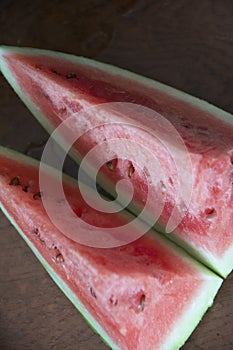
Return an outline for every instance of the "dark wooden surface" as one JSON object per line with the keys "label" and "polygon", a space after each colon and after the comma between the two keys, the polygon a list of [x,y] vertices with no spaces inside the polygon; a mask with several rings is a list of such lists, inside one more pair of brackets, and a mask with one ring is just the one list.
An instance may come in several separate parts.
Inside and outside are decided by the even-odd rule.
{"label": "dark wooden surface", "polygon": [[[30,46],[58,50],[91,57],[120,66],[159,80],[207,100],[228,111],[233,113],[233,2],[213,0],[194,1],[190,0],[138,1],[131,0],[113,1],[102,0],[96,1],[23,1],[0,0],[0,44]],[[1,214],[0,222],[0,350],[45,350],[49,349],[64,350],[103,350],[107,348],[89,327],[76,310],[55,285],[8,221]],[[0,75],[0,143],[38,157],[42,149],[40,145],[46,140],[47,136],[9,87]],[[183,348],[185,350],[210,350],[233,349],[233,278],[231,274],[223,285],[214,304]]]}

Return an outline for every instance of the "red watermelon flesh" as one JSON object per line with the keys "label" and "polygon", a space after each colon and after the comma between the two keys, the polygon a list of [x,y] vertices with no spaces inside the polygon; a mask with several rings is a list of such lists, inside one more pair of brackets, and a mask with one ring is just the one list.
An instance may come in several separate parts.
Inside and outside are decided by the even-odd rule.
{"label": "red watermelon flesh", "polygon": [[[222,280],[191,258],[183,251],[167,240],[154,232],[150,232],[132,243],[124,246],[108,249],[94,248],[79,244],[73,241],[59,231],[50,220],[43,206],[41,198],[37,195],[39,188],[39,174],[37,161],[0,147],[0,197],[2,209],[55,281],[96,330],[113,349],[139,349],[143,350],[162,349],[178,349],[193,330],[207,308],[211,305],[213,298],[221,284]],[[95,211],[84,203],[76,184],[67,178],[63,182],[66,196],[74,208],[80,208],[85,214],[84,219],[91,221],[92,226],[110,227],[109,221],[105,214],[96,215]],[[57,173],[47,167],[46,176],[56,184],[57,178]],[[111,223],[120,226],[126,218],[115,215],[111,219]]]}
{"label": "red watermelon flesh", "polygon": [[[98,127],[82,136],[73,146],[73,154],[79,158],[83,156],[98,143],[115,138],[131,140],[148,147],[159,161],[165,175],[159,186],[150,187],[150,192],[154,200],[155,205],[149,208],[147,220],[153,219],[157,212],[160,202],[166,201],[159,220],[160,230],[164,228],[175,206],[179,188],[176,168],[172,158],[157,139],[135,126],[112,124],[126,121],[133,117],[142,126],[156,130],[155,120],[134,110],[129,117],[102,104],[108,102],[125,102],[142,105],[159,113],[173,124],[181,136],[189,152],[193,174],[193,184],[191,201],[188,207],[181,205],[178,209],[183,219],[174,232],[168,235],[219,273],[225,276],[232,270],[233,239],[232,182],[233,122],[232,116],[206,103],[155,82],[120,69],[93,61],[68,55],[32,49],[1,48],[1,70],[20,96],[39,120],[50,132],[73,113],[79,112],[80,116],[76,125],[71,125],[69,132],[84,132],[98,123],[107,123],[107,125]],[[116,153],[113,160],[109,159],[110,153],[106,147],[105,152],[100,152],[99,157],[104,165],[101,169],[104,176],[101,184],[107,186],[111,192],[118,180],[124,178],[130,180],[134,188],[133,203],[142,208],[148,195],[147,174],[147,163],[141,170],[130,160],[121,160]],[[87,108],[101,104],[101,113],[89,113]],[[163,138],[170,138],[165,129]],[[153,170],[159,175],[160,168]],[[85,118],[80,114],[85,111]],[[132,148],[132,155],[136,155]]]}

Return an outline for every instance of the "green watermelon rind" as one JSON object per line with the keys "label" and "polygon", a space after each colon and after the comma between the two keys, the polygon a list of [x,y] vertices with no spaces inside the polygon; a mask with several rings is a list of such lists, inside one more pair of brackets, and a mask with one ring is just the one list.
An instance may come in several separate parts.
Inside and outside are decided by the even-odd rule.
{"label": "green watermelon rind", "polygon": [[[215,274],[203,265],[189,256],[183,249],[177,246],[164,237],[158,234],[152,233],[153,238],[157,240],[173,252],[200,273],[198,276],[198,280],[203,278],[204,282],[190,306],[183,314],[179,320],[175,320],[176,325],[173,330],[169,335],[160,348],[162,350],[177,350],[182,346],[194,330],[207,310],[212,304],[215,297],[223,281],[220,277]],[[120,350],[118,346],[113,342],[111,338],[88,311],[75,294],[43,257],[23,232],[17,223],[1,203],[0,208],[24,240],[53,280],[82,315],[97,334],[102,338],[104,342],[114,350]],[[27,164],[30,166],[38,166],[39,162],[36,160],[9,149],[0,146],[0,153],[5,154],[9,157]],[[57,170],[50,167],[51,166],[46,166],[46,171],[50,171],[54,175],[58,174]],[[77,184],[77,181],[65,175],[66,180],[71,182],[71,184]]]}
{"label": "green watermelon rind", "polygon": [[[2,45],[0,48],[0,56],[9,53],[34,55],[43,55],[66,60],[85,65],[92,67],[101,69],[111,74],[120,75],[136,81],[150,87],[163,92],[180,100],[191,104],[194,106],[206,111],[206,112],[210,113],[218,119],[220,119],[228,123],[233,124],[233,117],[230,113],[226,112],[219,108],[205,101],[169,86],[151,79],[132,72],[128,70],[111,65],[111,64],[99,62],[92,59],[54,51],[31,48],[23,48],[11,46],[6,46]],[[11,79],[11,74],[1,56],[0,61],[0,67],[4,76],[7,71],[10,73],[5,76],[13,83],[16,81]],[[41,119],[41,115],[37,115],[38,119]],[[18,88],[17,91],[18,94]]]}
{"label": "green watermelon rind", "polygon": [[[179,349],[184,343],[183,338],[186,341],[193,332],[193,331],[199,323],[207,309],[213,304],[213,299],[216,294],[216,285],[219,289],[222,283],[214,277],[211,276],[208,278],[213,279],[211,284],[208,280],[201,291],[202,296],[199,296],[198,301],[198,306],[196,300],[193,301],[189,307],[188,311],[185,313],[183,315],[177,323],[176,321],[176,325],[164,344],[162,344],[161,349],[164,350],[174,350]],[[190,320],[194,317],[192,316],[196,315],[191,325]],[[206,294],[206,289],[210,294]]]}
{"label": "green watermelon rind", "polygon": [[[14,90],[39,122],[50,134],[53,132],[54,128],[43,115],[39,110],[34,103],[31,102],[21,90],[16,79],[12,75],[3,57],[4,54],[8,54],[43,55],[66,60],[77,63],[96,68],[101,69],[108,73],[122,76],[138,82],[150,87],[158,91],[161,91],[182,101],[186,102],[211,114],[217,119],[221,120],[233,126],[233,116],[230,114],[212,105],[207,102],[171,87],[146,77],[141,76],[124,69],[113,66],[108,64],[95,61],[90,59],[63,53],[46,50],[27,48],[10,47],[6,46],[0,46],[0,68],[3,74]],[[233,243],[228,249],[223,256],[216,258],[214,255],[207,252],[182,238],[172,234],[165,234],[166,236],[177,244],[180,245],[191,255],[223,277],[226,277],[231,271],[233,267],[232,259],[233,251]],[[98,179],[99,185],[108,190],[112,194],[111,189],[111,185],[105,177],[104,179]],[[135,215],[137,215],[139,211],[139,207],[136,205],[131,205],[129,211]],[[75,161],[80,164],[81,160],[71,149],[70,154]],[[164,234],[164,230],[161,226],[157,225],[154,228]],[[143,220],[149,224],[152,219],[148,213],[148,217]],[[60,139],[60,144],[66,147],[64,140]]]}
{"label": "green watermelon rind", "polygon": [[232,270],[233,264],[233,243],[227,250],[221,257],[217,258],[210,254],[208,254],[200,247],[197,248],[195,245],[190,242],[189,243],[181,237],[175,236],[176,235],[172,233],[170,234],[166,234],[166,237],[172,241],[176,244],[182,247],[186,252],[216,273],[220,275],[221,277],[226,278]]}

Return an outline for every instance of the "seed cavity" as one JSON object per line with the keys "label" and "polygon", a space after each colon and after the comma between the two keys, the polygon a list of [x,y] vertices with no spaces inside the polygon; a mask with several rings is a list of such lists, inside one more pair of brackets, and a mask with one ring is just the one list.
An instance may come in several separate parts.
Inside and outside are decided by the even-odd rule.
{"label": "seed cavity", "polygon": [[169,181],[172,186],[174,185],[174,181],[173,181],[172,177],[169,177]]}
{"label": "seed cavity", "polygon": [[45,242],[43,238],[41,237],[38,227],[34,227],[33,229],[33,233],[37,236],[40,242],[43,243]]}
{"label": "seed cavity", "polygon": [[9,185],[13,186],[17,186],[21,184],[20,183],[19,176],[18,178],[17,176],[13,178],[9,183]]}
{"label": "seed cavity", "polygon": [[191,125],[187,122],[185,122],[181,124],[182,126],[183,127],[187,129],[192,129],[192,125]]}
{"label": "seed cavity", "polygon": [[39,229],[36,227],[34,227],[33,232],[37,235],[39,233]]}
{"label": "seed cavity", "polygon": [[41,198],[42,194],[42,192],[38,192],[34,194],[33,197],[34,200],[39,200]]}
{"label": "seed cavity", "polygon": [[107,168],[111,171],[115,170],[114,169],[114,166],[112,161],[108,161],[106,164]]}
{"label": "seed cavity", "polygon": [[145,308],[145,301],[146,297],[145,294],[142,294],[140,298],[140,302],[138,308],[140,312],[143,312]]}
{"label": "seed cavity", "polygon": [[230,161],[233,166],[233,152],[230,156]]}
{"label": "seed cavity", "polygon": [[33,229],[33,233],[36,235],[37,235],[38,238],[41,243],[42,243],[46,242],[44,240],[40,235],[38,227],[34,227]]}
{"label": "seed cavity", "polygon": [[206,220],[211,221],[216,217],[217,213],[215,209],[213,208],[208,208],[205,210],[206,218],[205,216]]}
{"label": "seed cavity", "polygon": [[77,75],[74,73],[70,73],[66,75],[66,78],[69,79],[77,78]]}
{"label": "seed cavity", "polygon": [[63,255],[59,252],[56,256],[56,262],[60,263],[64,262],[64,260]]}
{"label": "seed cavity", "polygon": [[53,73],[57,75],[59,75],[58,71],[54,69],[53,68],[52,73]]}
{"label": "seed cavity", "polygon": [[131,178],[135,171],[135,169],[133,165],[131,164],[128,170],[128,177]]}
{"label": "seed cavity", "polygon": [[114,306],[116,306],[118,303],[118,299],[113,295],[111,295],[111,297],[109,299],[110,304]]}
{"label": "seed cavity", "polygon": [[38,64],[36,64],[35,67],[37,70],[41,70],[42,68],[42,66]]}
{"label": "seed cavity", "polygon": [[105,164],[108,169],[108,170],[113,171],[115,170],[117,166],[118,160],[117,158],[112,158],[112,159],[105,163]]}
{"label": "seed cavity", "polygon": [[94,287],[90,287],[90,292],[92,296],[96,299],[97,299],[96,293],[95,292],[93,288]]}
{"label": "seed cavity", "polygon": [[59,112],[62,113],[66,113],[67,112],[67,108],[63,106],[64,107],[59,108]]}
{"label": "seed cavity", "polygon": [[163,181],[160,181],[161,187],[161,191],[164,195],[166,192],[166,187]]}

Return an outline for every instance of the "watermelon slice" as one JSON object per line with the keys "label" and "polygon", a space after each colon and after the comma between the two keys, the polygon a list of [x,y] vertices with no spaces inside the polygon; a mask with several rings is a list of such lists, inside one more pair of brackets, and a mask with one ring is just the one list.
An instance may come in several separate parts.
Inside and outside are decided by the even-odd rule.
{"label": "watermelon slice", "polygon": [[[100,170],[100,183],[113,194],[116,182],[123,178],[129,180],[134,188],[133,200],[130,209],[137,214],[144,207],[149,192],[152,203],[144,213],[144,220],[152,225],[158,219],[156,228],[168,234],[169,238],[181,245],[198,259],[223,276],[227,276],[233,268],[233,213],[232,209],[233,119],[231,115],[205,102],[151,80],[112,66],[87,59],[65,54],[33,49],[2,47],[0,51],[0,69],[14,89],[40,122],[50,133],[75,113],[77,119],[65,126],[69,129],[60,131],[57,135],[61,143],[71,145],[69,135],[81,136],[72,146],[72,155],[79,161],[98,144],[117,138],[145,147],[151,152],[158,162],[150,172],[147,168],[152,165],[135,147],[129,147],[127,160],[123,159],[114,145],[109,145],[95,157],[103,165]],[[188,202],[176,202],[179,195],[179,176],[174,159],[178,162],[180,153],[173,150],[172,154],[167,153],[160,141],[173,142],[175,137],[170,135],[174,128],[178,131],[184,146],[188,152],[187,167],[183,165],[181,171],[181,181],[186,186],[187,180],[192,178],[191,187],[187,187],[191,198]],[[178,225],[173,227],[172,232],[165,230],[175,209],[178,219]],[[160,168],[165,174],[163,178],[148,187],[151,177],[160,177]],[[162,116],[168,122],[157,128]],[[137,166],[135,159],[141,162],[141,167]],[[160,140],[155,135],[159,134]]]}
{"label": "watermelon slice", "polygon": [[[168,349],[177,349],[182,345],[193,330],[208,307],[212,304],[214,297],[223,280],[187,255],[184,251],[165,238],[154,232],[150,232],[131,244],[109,249],[94,248],[76,243],[58,230],[50,220],[43,206],[42,199],[38,194],[40,189],[38,162],[8,149],[0,147],[0,192],[1,208],[48,272],[53,279],[93,327],[113,349],[133,349],[137,350]],[[67,199],[76,215],[80,216],[82,211],[82,220],[87,221],[93,226],[106,227],[119,226],[126,221],[126,217],[114,214],[109,221],[105,213],[98,213],[86,204],[81,195],[75,181],[65,176],[63,180],[64,191]],[[58,172],[47,166],[42,169],[49,182],[56,185],[59,180]],[[54,206],[59,198],[54,198]],[[76,229],[81,231],[81,223]],[[42,192],[45,197],[47,192]]]}

